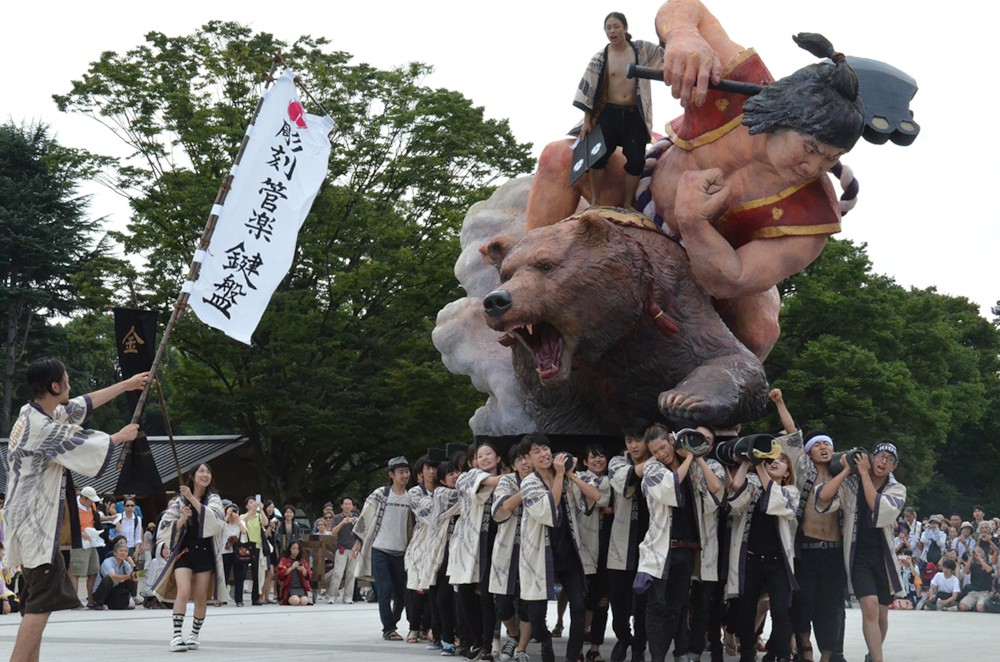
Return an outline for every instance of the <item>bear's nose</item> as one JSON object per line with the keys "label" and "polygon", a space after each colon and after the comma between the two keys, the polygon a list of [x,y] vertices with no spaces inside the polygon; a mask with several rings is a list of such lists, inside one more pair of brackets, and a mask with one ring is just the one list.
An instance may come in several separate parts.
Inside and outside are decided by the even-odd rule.
{"label": "bear's nose", "polygon": [[507,290],[495,290],[487,295],[483,300],[484,310],[490,316],[496,318],[502,317],[507,310],[512,306],[512,298],[510,294]]}

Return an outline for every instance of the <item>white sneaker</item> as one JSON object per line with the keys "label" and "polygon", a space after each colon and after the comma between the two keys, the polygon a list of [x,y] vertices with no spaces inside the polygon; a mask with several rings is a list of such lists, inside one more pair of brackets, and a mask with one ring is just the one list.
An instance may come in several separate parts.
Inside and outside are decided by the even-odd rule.
{"label": "white sneaker", "polygon": [[171,640],[169,647],[170,652],[186,652],[188,648],[183,638],[179,635],[175,635]]}
{"label": "white sneaker", "polygon": [[530,658],[529,654],[525,651],[516,651],[514,657],[514,662],[530,662]]}
{"label": "white sneaker", "polygon": [[191,633],[188,637],[185,643],[189,650],[198,650],[199,646],[198,634]]}

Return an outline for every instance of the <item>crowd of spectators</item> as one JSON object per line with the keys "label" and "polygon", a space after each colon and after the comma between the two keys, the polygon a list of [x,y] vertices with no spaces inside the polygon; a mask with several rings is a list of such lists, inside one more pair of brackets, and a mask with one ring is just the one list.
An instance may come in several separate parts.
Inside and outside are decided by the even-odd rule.
{"label": "crowd of spectators", "polygon": [[902,521],[898,522],[894,539],[895,551],[901,563],[906,597],[895,601],[893,607],[900,609],[928,609],[1000,613],[1000,582],[997,575],[1000,552],[1000,518],[987,519],[983,506],[975,505],[970,520],[963,520],[959,514],[952,514],[946,519],[941,513],[918,519],[914,508],[906,507]]}
{"label": "crowd of spectators", "polygon": [[[272,500],[245,499],[243,512],[233,501],[225,500],[226,527],[222,557],[231,600],[243,607],[244,585],[250,585],[253,605],[274,604],[304,605],[312,603],[312,584],[316,582],[318,595],[324,602],[350,604],[360,597],[356,574],[357,561],[350,552],[355,539],[352,532],[358,513],[350,496],[340,500],[341,511],[336,513],[331,502],[324,504],[323,513],[311,526],[298,508],[287,506],[278,518]],[[64,518],[59,542],[70,580],[81,594],[87,594],[80,606],[91,609],[133,609],[138,605],[153,608],[168,608],[153,592],[153,583],[171,553],[164,543],[156,544],[157,516],[147,521],[134,495],[99,497],[93,487],[84,486],[75,499],[77,511]],[[4,495],[0,494],[0,601],[3,614],[18,612],[19,570],[4,564],[2,516]],[[313,557],[304,550],[309,541],[330,540],[315,548],[324,555],[319,576],[312,577]]]}

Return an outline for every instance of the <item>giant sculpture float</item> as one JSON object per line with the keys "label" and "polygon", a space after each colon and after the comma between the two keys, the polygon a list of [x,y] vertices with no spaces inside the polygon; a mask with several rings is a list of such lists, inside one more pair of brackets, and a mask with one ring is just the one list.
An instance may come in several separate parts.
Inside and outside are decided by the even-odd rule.
{"label": "giant sculpture float", "polygon": [[[524,232],[531,177],[507,182],[488,200],[472,206],[463,224],[460,256],[454,270],[467,294],[440,311],[432,338],[450,372],[470,376],[475,387],[489,396],[469,422],[476,436],[518,435],[533,431],[572,435],[617,435],[638,421],[665,420],[674,427],[700,424],[727,428],[757,417],[766,405],[768,384],[760,361],[729,329],[696,279],[682,242],[637,213],[613,208],[588,208],[582,199],[575,214],[558,223]],[[920,130],[907,106],[917,87],[909,76],[879,61],[847,58],[857,75],[857,90],[864,103],[864,121],[843,152],[862,134],[871,143],[910,144]],[[818,35],[801,35],[795,40],[818,55],[832,55],[832,46]],[[755,95],[767,86],[724,81],[712,87],[743,95]],[[632,71],[630,75],[662,77],[660,70]],[[848,197],[857,190],[841,177]],[[832,172],[842,174],[839,162]]]}

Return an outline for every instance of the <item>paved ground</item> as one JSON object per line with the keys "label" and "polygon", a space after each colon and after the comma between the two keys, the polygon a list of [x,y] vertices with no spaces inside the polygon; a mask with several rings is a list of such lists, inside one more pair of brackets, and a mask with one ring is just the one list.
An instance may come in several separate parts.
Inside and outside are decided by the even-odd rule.
{"label": "paved ground", "polygon": [[[201,650],[184,653],[182,659],[206,661],[295,660],[307,659],[388,662],[440,659],[436,652],[424,650],[423,645],[381,641],[376,605],[331,605],[323,604],[305,608],[270,606],[236,608],[232,606],[210,607],[202,635]],[[168,652],[167,643],[172,629],[168,610],[148,610],[140,608],[132,611],[68,611],[52,615],[42,645],[41,660],[82,662],[110,659],[146,662],[179,658],[178,654]],[[955,642],[961,642],[961,660],[1000,660],[1000,650],[987,633],[998,631],[1000,617],[988,613],[890,612],[890,631],[886,652],[888,661],[957,660]],[[848,631],[845,652],[848,662],[863,662],[865,650],[860,630],[860,611],[855,608],[847,612]],[[8,658],[16,634],[19,616],[0,616],[0,659]],[[557,640],[557,659],[566,640]],[[538,661],[537,644],[528,649]],[[609,655],[612,642],[603,647],[604,656]]]}

